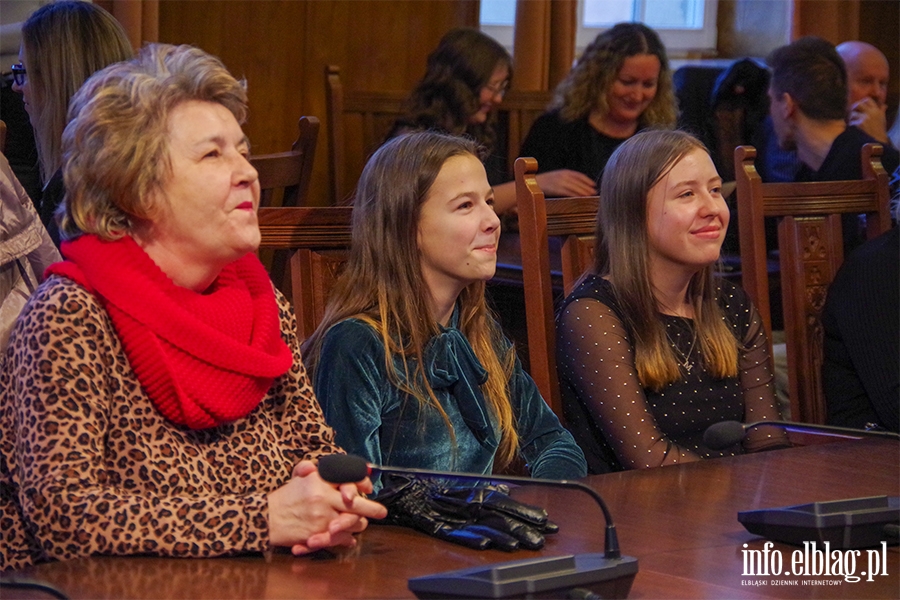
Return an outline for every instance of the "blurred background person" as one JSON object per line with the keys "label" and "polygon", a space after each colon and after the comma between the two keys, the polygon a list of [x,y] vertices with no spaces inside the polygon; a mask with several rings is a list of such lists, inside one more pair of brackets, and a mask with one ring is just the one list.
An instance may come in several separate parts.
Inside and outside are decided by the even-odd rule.
{"label": "blurred background person", "polygon": [[641,23],[619,23],[596,37],[578,60],[569,75],[557,86],[554,99],[547,112],[535,121],[520,150],[520,155],[537,158],[539,173],[561,169],[575,170],[598,182],[607,162],[615,149],[625,140],[644,128],[673,128],[676,122],[677,110],[670,70],[665,48],[656,32]]}
{"label": "blurred background person", "polygon": [[[501,214],[512,210],[516,204],[515,186],[506,157],[496,149],[496,107],[501,103],[513,77],[512,58],[503,46],[492,38],[475,29],[459,28],[445,34],[438,46],[428,57],[425,76],[415,87],[406,103],[404,113],[396,122],[388,138],[407,132],[418,130],[435,130],[454,135],[467,135],[483,146],[480,153],[495,194],[495,209]],[[562,170],[540,176],[538,180],[547,195],[589,195],[595,193],[593,180],[569,170]]]}
{"label": "blurred background person", "polygon": [[848,125],[855,126],[879,142],[891,144],[887,132],[887,90],[890,77],[888,60],[879,49],[867,43],[853,40],[841,43],[835,48],[843,60],[847,71],[848,95]]}
{"label": "blurred background person", "polygon": [[[829,41],[817,37],[808,36],[774,50],[766,60],[773,72],[769,89],[771,119],[774,133],[781,149],[796,149],[801,164],[794,181],[834,181],[862,179],[861,149],[867,143],[881,143],[856,126],[845,121],[848,94],[847,75],[843,60]],[[841,218],[845,254],[860,245],[864,237],[858,215],[846,214]],[[891,173],[897,168],[900,158],[896,149],[882,143],[884,147],[881,162],[887,172]]]}
{"label": "blurred background person", "polygon": [[13,91],[14,80],[10,66],[19,62],[19,54],[21,46],[21,29],[24,22],[33,12],[50,0],[18,0],[14,2],[4,2],[0,14],[0,71],[3,75],[0,81],[0,116],[7,126],[6,146],[4,152],[13,172],[37,208],[40,202],[42,186],[34,137],[34,133],[28,118],[21,95]]}
{"label": "blurred background person", "polygon": [[372,491],[369,479],[337,488],[320,480],[313,460],[338,451],[301,363],[293,310],[275,289],[255,253],[261,239],[256,216],[260,194],[258,175],[248,160],[249,144],[240,126],[247,114],[246,91],[218,59],[190,46],[147,45],[134,60],[113,65],[92,77],[72,99],[71,120],[63,136],[63,168],[68,194],[61,225],[64,261],[54,265],[23,311],[11,335],[0,376],[0,518],[3,522],[0,570],[36,562],[102,554],[207,557],[289,547],[297,554],[334,546],[353,546],[368,517],[384,517],[387,510],[358,494]]}
{"label": "blurred background person", "polygon": [[114,63],[129,59],[133,54],[127,35],[119,22],[109,13],[92,2],[64,1],[45,5],[34,12],[22,25],[22,40],[18,64],[12,69],[15,80],[14,90],[22,94],[25,107],[34,131],[43,188],[39,205],[41,219],[54,241],[59,244],[59,235],[53,216],[65,194],[60,167],[62,163],[62,134],[67,122],[67,112],[70,99],[92,73]]}
{"label": "blurred background person", "polygon": [[28,299],[42,280],[45,269],[53,263],[61,259],[58,251],[41,223],[29,197],[15,176],[4,154],[0,154],[0,354],[1,358],[16,319]]}
{"label": "blurred background person", "polygon": [[[882,52],[870,44],[859,41],[848,41],[838,45],[835,49],[843,62],[846,73],[846,111],[844,117],[847,125],[852,126],[877,141],[897,149],[900,142],[892,139],[886,131],[887,122],[886,113],[887,86],[889,79],[889,64]],[[791,182],[796,180],[803,164],[799,158],[795,147],[782,148],[775,132],[772,117],[767,116],[754,143],[758,151],[757,167],[764,182]],[[821,77],[825,67],[823,62],[817,70],[807,64],[808,72],[800,74],[800,78],[807,77],[812,96],[823,93],[830,97],[830,93],[817,78]],[[827,56],[829,52],[823,49],[822,56]],[[799,82],[794,82],[795,90]]]}

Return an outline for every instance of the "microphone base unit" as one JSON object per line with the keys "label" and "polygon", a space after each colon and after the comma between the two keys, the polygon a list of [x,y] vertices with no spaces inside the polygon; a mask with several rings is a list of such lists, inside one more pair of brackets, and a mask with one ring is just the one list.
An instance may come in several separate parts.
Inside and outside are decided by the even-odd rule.
{"label": "microphone base unit", "polygon": [[806,542],[829,543],[831,548],[844,550],[878,546],[883,540],[895,545],[898,541],[888,533],[891,526],[896,528],[900,522],[900,497],[876,496],[756,510],[738,512],[738,519],[749,532],[770,540],[799,546]]}
{"label": "microphone base unit", "polygon": [[525,559],[446,572],[408,579],[408,587],[419,598],[555,598],[567,597],[569,591],[578,590],[587,598],[627,598],[638,569],[638,560],[632,557],[606,558],[602,552],[554,557]]}

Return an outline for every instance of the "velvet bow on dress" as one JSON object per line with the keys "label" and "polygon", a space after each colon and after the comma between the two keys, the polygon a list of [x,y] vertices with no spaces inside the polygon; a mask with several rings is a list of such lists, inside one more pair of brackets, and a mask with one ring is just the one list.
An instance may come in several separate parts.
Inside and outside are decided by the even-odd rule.
{"label": "velvet bow on dress", "polygon": [[442,333],[430,341],[423,352],[425,377],[433,390],[447,389],[452,397],[456,398],[459,412],[465,424],[479,442],[486,448],[495,451],[499,444],[498,436],[492,424],[491,415],[480,387],[488,380],[488,374],[481,364],[462,332],[454,327],[442,328]]}
{"label": "velvet bow on dress", "polygon": [[[448,327],[443,327],[425,346],[420,370],[412,359],[393,356],[388,363],[381,333],[361,319],[349,318],[332,326],[325,335],[315,375],[315,390],[329,424],[335,429],[338,442],[347,452],[362,456],[374,464],[445,471],[492,473],[500,436],[495,417],[482,388],[488,377],[505,377],[502,373],[487,373],[465,336],[458,328],[458,308],[452,316]],[[576,478],[584,476],[586,471],[582,452],[540,396],[534,383],[516,360],[507,384],[522,456],[535,477]],[[418,372],[431,386],[440,408],[410,395],[408,377]],[[506,339],[498,341],[504,353],[512,347]]]}

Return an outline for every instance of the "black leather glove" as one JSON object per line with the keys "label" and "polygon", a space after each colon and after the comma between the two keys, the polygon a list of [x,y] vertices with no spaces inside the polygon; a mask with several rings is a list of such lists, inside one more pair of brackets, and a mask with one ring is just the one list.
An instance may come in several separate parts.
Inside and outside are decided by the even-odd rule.
{"label": "black leather glove", "polygon": [[540,549],[544,544],[544,534],[558,532],[558,527],[549,521],[545,509],[519,502],[509,497],[506,486],[444,487],[436,481],[392,474],[381,476],[384,486],[374,499],[388,507],[388,516],[382,523],[410,527],[438,538],[477,549],[497,548],[508,551],[522,547],[533,550]]}

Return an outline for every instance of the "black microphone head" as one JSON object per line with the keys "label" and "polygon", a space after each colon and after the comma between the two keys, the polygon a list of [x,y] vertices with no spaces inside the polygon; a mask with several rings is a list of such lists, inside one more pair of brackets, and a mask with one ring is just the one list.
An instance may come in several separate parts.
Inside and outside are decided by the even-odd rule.
{"label": "black microphone head", "polygon": [[324,456],[319,459],[317,467],[320,477],[327,482],[337,484],[357,482],[368,476],[369,471],[367,462],[361,457],[353,455],[334,454]]}
{"label": "black microphone head", "polygon": [[721,450],[739,443],[745,437],[745,425],[736,421],[724,421],[712,425],[703,433],[703,443],[712,450]]}

